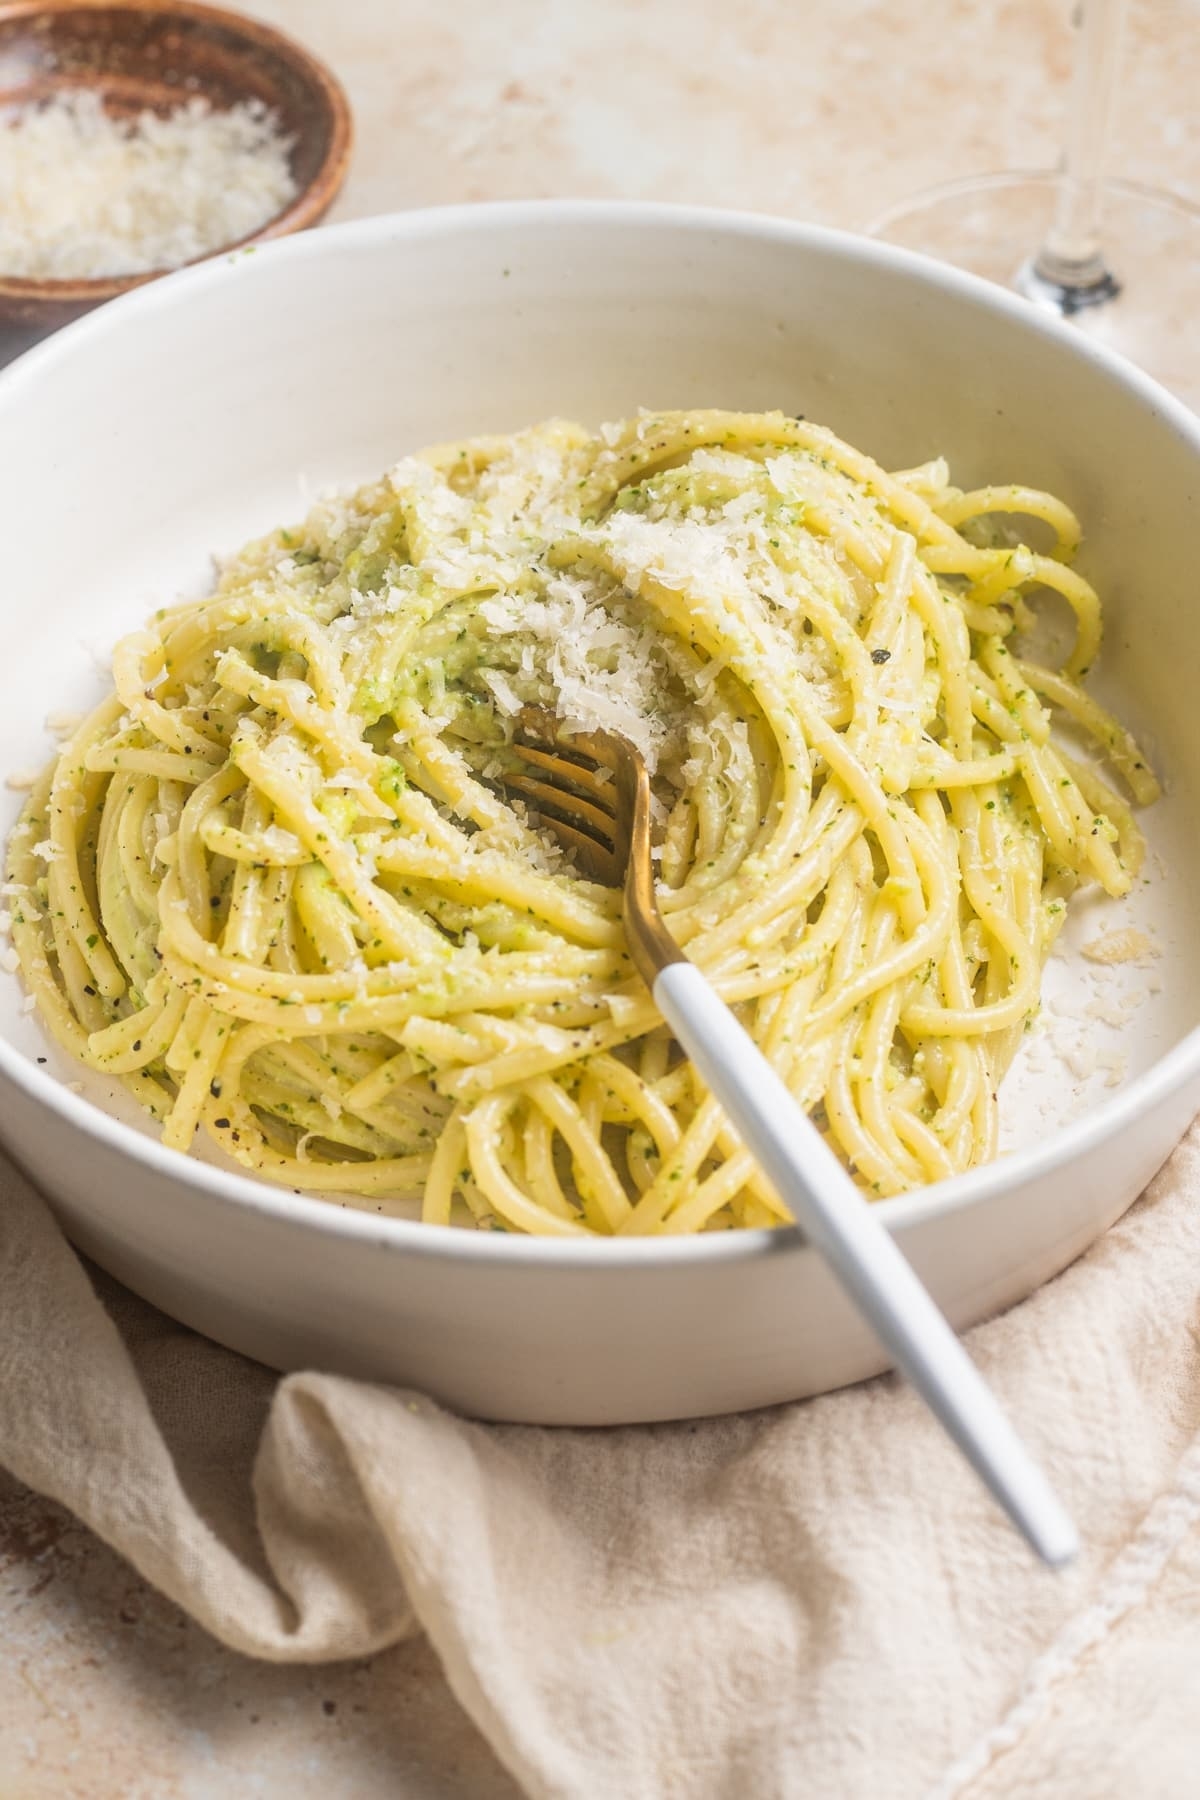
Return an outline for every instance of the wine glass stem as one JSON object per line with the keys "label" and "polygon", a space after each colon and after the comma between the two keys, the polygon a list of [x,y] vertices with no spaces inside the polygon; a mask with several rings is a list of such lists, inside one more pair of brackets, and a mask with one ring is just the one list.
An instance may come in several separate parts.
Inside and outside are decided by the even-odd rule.
{"label": "wine glass stem", "polygon": [[1073,23],[1077,34],[1063,170],[1054,220],[1041,246],[1022,275],[1021,284],[1032,296],[1068,312],[1115,297],[1120,286],[1105,260],[1100,233],[1102,178],[1128,0],[1077,0]]}

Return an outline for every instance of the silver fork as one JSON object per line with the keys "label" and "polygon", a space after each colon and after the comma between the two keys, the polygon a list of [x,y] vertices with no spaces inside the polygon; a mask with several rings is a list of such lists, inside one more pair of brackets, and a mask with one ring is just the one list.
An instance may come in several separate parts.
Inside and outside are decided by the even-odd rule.
{"label": "silver fork", "polygon": [[634,745],[615,732],[568,733],[552,713],[529,707],[520,714],[513,750],[523,769],[505,776],[502,784],[522,796],[590,878],[623,891],[623,917],[630,955],[664,1018],[811,1243],[975,1471],[1037,1552],[1052,1566],[1062,1566],[1078,1552],[1078,1537],[1072,1522],[953,1332],[868,1202],[756,1045],[667,931],[656,901],[650,838],[650,786],[646,765]]}

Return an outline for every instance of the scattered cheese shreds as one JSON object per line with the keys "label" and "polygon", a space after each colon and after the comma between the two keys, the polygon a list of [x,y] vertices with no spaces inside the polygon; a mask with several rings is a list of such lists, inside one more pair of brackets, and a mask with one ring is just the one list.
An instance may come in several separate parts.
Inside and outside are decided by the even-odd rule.
{"label": "scattered cheese shreds", "polygon": [[0,269],[5,275],[39,279],[84,279],[145,273],[180,266],[233,243],[258,230],[294,197],[297,187],[289,165],[290,140],[281,133],[277,115],[255,99],[218,111],[196,97],[164,117],[146,110],[133,120],[109,117],[96,91],[78,90],[21,110],[0,131]]}
{"label": "scattered cheese shreds", "polygon": [[1159,955],[1159,947],[1143,932],[1131,926],[1101,935],[1082,946],[1082,955],[1090,961],[1101,964],[1141,963]]}

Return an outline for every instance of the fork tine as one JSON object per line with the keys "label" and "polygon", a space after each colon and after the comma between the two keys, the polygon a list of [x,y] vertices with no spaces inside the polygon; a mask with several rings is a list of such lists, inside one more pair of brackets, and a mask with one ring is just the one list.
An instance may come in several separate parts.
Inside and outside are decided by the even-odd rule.
{"label": "fork tine", "polygon": [[519,775],[509,775],[503,783],[508,790],[514,790],[531,803],[544,826],[553,833],[563,847],[572,852],[581,871],[607,886],[620,886],[624,868],[623,856],[619,855],[617,826],[613,818],[566,789]]}
{"label": "fork tine", "polygon": [[601,776],[592,764],[569,754],[555,753],[516,738],[511,745],[512,751],[525,762],[559,780],[568,782],[595,799],[609,804],[610,808],[615,808],[615,784],[611,774]]}
{"label": "fork tine", "polygon": [[498,785],[524,798],[537,813],[543,826],[573,855],[581,873],[610,888],[623,885],[629,851],[628,828],[622,824],[622,769],[620,748],[606,732],[566,734],[555,715],[537,707],[523,708],[509,750],[531,772],[505,774]]}
{"label": "fork tine", "polygon": [[528,797],[538,806],[548,805],[570,816],[572,822],[584,822],[591,832],[603,839],[610,846],[615,843],[615,819],[613,814],[605,811],[563,787],[526,776],[513,774],[506,777],[506,785]]}
{"label": "fork tine", "polygon": [[624,871],[624,865],[613,848],[576,829],[564,820],[546,815],[542,817],[545,825],[564,848],[574,853],[578,868],[591,879],[607,887],[620,887]]}

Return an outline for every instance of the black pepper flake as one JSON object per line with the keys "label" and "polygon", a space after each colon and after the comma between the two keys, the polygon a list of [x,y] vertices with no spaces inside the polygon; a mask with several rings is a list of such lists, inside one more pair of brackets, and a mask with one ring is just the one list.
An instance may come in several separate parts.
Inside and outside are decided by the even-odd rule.
{"label": "black pepper flake", "polygon": [[87,994],[94,997],[96,993],[95,988],[89,984],[85,984],[83,990]]}
{"label": "black pepper flake", "polygon": [[133,1042],[132,1048],[135,1053],[140,1052],[142,1045],[142,1040],[139,1038]]}
{"label": "black pepper flake", "polygon": [[871,652],[871,659],[874,664],[881,665],[890,660],[891,652],[885,648],[878,648]]}
{"label": "black pepper flake", "polygon": [[230,1118],[222,1116],[214,1120],[214,1127],[221,1129],[228,1129],[230,1126]]}
{"label": "black pepper flake", "polygon": [[48,1059],[44,1056],[38,1056],[36,1059],[37,1063],[41,1065],[45,1065]]}
{"label": "black pepper flake", "polygon": [[210,1083],[210,1093],[214,1098],[219,1097],[222,1091],[222,1084],[219,1078],[214,1078]]}

